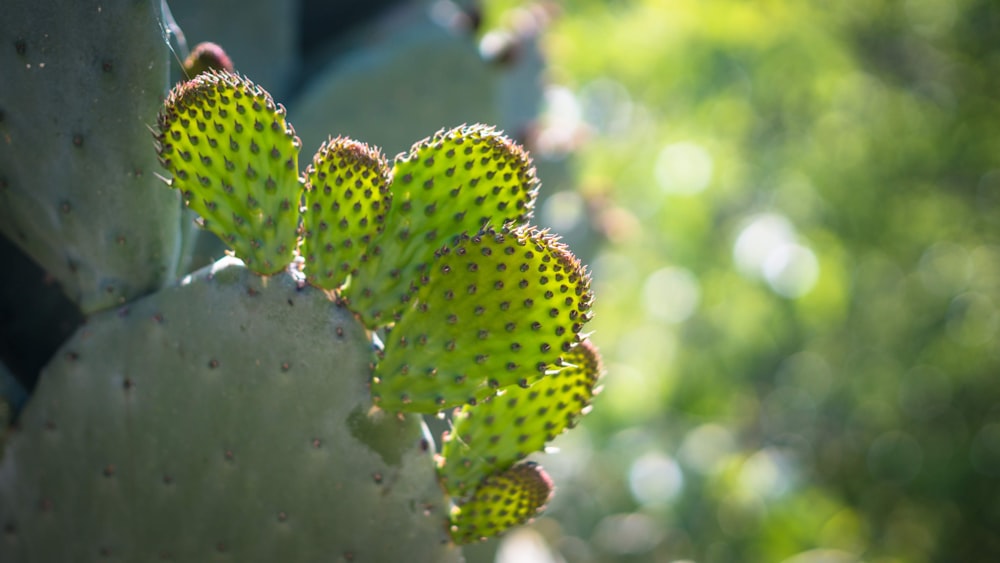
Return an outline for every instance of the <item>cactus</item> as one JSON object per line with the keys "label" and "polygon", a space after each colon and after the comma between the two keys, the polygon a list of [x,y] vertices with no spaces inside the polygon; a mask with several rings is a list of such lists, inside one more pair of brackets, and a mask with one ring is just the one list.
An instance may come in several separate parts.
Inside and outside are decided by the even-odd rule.
{"label": "cactus", "polygon": [[[102,560],[370,560],[452,561],[462,558],[459,547],[531,519],[552,494],[552,483],[538,464],[522,460],[572,424],[588,403],[602,368],[583,330],[593,299],[586,270],[554,236],[529,225],[538,183],[528,153],[494,128],[476,125],[440,130],[389,163],[377,149],[345,137],[330,138],[300,174],[298,164],[299,140],[271,95],[246,77],[224,70],[207,70],[171,90],[160,109],[140,118],[156,128],[143,159],[159,158],[170,188],[143,185],[138,195],[128,177],[71,192],[73,208],[92,213],[95,227],[129,225],[121,280],[96,293],[70,276],[55,276],[87,313],[87,320],[45,366],[34,394],[5,440],[0,469],[0,561]],[[177,280],[188,242],[179,218],[180,201],[200,216],[199,225],[225,242],[232,255]],[[81,235],[71,242],[64,233],[42,245],[22,236],[22,247],[47,269],[61,249],[79,244],[98,280],[105,275],[105,247]],[[3,155],[0,176],[9,179],[0,195],[18,206],[27,200],[22,163]],[[439,453],[420,415],[452,410],[455,427]],[[475,422],[487,419],[531,432],[531,439],[492,440]],[[23,91],[0,90],[2,114],[29,106]],[[0,121],[13,140],[22,141],[28,117]],[[132,240],[157,241],[171,252],[132,252]],[[127,107],[146,105],[164,90],[151,88],[132,97]],[[94,150],[122,149],[109,162],[125,162],[137,153],[114,142]],[[148,20],[158,20],[159,2],[140,4]],[[111,7],[116,19],[136,12],[139,4]],[[502,401],[524,394],[526,413]],[[19,221],[36,221],[23,206],[11,208]],[[138,201],[132,215],[123,219],[123,206]],[[51,65],[69,67],[62,52]],[[24,44],[45,36],[35,29]]]}

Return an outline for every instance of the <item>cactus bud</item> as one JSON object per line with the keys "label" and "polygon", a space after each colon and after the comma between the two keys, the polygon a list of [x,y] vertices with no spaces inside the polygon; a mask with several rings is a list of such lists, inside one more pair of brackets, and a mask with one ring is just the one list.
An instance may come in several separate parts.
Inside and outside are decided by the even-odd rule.
{"label": "cactus bud", "polygon": [[211,42],[202,42],[197,45],[183,62],[183,68],[186,76],[193,78],[202,73],[211,70],[216,70],[233,72],[234,68],[232,61],[222,48],[221,46]]}

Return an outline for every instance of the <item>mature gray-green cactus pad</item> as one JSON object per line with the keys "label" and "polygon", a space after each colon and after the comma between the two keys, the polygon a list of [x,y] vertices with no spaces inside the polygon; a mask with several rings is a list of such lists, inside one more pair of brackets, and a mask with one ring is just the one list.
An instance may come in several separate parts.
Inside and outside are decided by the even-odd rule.
{"label": "mature gray-green cactus pad", "polygon": [[16,243],[62,285],[63,291],[87,313],[111,307],[154,290],[171,279],[181,258],[180,209],[177,195],[156,187],[157,160],[148,143],[148,131],[168,85],[168,50],[159,30],[160,4],[159,0],[116,0],[40,3],[30,0],[4,0],[0,28],[0,233]]}
{"label": "mature gray-green cactus pad", "polygon": [[430,447],[418,418],[394,416],[372,409],[366,386],[370,359],[365,333],[349,313],[328,300],[322,291],[302,286],[286,274],[264,279],[251,274],[235,260],[225,260],[183,282],[121,309],[92,317],[51,362],[0,463],[0,561],[32,562],[110,560],[129,561],[457,561],[459,552],[446,541],[447,504],[436,482]]}

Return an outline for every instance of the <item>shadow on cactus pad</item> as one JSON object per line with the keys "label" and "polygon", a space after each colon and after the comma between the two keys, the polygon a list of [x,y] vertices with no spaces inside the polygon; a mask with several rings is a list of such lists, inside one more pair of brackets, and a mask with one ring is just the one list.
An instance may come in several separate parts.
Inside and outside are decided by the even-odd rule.
{"label": "shadow on cactus pad", "polygon": [[281,106],[247,78],[225,71],[210,71],[174,88],[160,116],[156,145],[162,163],[171,175],[166,184],[182,192],[185,203],[201,215],[201,224],[219,235],[251,270],[266,276],[287,268],[347,307],[379,342],[368,384],[373,409],[394,413],[434,413],[457,407],[454,430],[438,457],[439,479],[454,508],[447,528],[457,544],[492,535],[530,519],[550,496],[551,483],[537,464],[516,464],[572,425],[587,410],[601,371],[599,355],[582,330],[590,318],[593,299],[588,271],[554,235],[529,225],[539,182],[528,154],[503,134],[485,125],[465,125],[440,131],[389,162],[376,149],[346,137],[331,138],[298,175],[298,142]]}

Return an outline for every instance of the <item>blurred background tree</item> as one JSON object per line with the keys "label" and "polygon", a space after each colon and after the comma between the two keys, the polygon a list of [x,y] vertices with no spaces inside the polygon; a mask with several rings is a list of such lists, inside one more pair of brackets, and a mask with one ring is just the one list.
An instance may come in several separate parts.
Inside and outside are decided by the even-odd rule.
{"label": "blurred background tree", "polygon": [[[1000,83],[1000,4],[986,0],[871,0],[867,2],[688,0],[576,0],[565,3],[543,41],[551,71],[546,113],[531,143],[546,183],[539,221],[553,227],[591,264],[599,298],[592,328],[608,364],[604,391],[579,429],[561,437],[561,454],[544,459],[559,488],[549,510],[533,526],[469,550],[470,561],[529,562],[902,562],[1000,561]],[[506,12],[522,2],[487,2],[487,19]]]}

